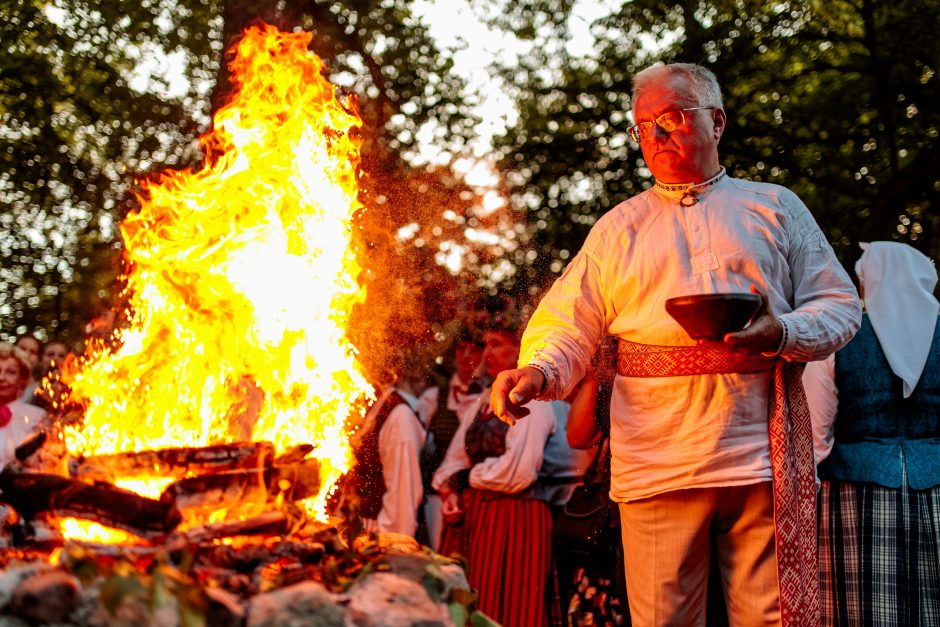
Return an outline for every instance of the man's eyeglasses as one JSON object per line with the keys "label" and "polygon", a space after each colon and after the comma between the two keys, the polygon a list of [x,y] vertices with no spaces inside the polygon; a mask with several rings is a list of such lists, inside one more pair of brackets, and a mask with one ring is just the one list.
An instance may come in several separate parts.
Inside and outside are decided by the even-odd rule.
{"label": "man's eyeglasses", "polygon": [[683,112],[699,110],[713,109],[716,107],[710,106],[705,107],[698,107],[679,109],[668,111],[658,116],[655,120],[642,122],[631,127],[627,130],[630,136],[634,141],[639,143],[642,138],[649,136],[653,131],[654,123],[668,133],[672,132],[685,123],[685,116]]}

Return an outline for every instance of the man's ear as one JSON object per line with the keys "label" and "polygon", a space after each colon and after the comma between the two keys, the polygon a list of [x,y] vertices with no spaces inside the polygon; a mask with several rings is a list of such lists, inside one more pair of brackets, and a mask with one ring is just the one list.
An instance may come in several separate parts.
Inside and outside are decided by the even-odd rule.
{"label": "man's ear", "polygon": [[714,125],[713,130],[716,141],[720,139],[726,127],[727,119],[725,111],[721,108],[717,108],[713,110],[713,121]]}

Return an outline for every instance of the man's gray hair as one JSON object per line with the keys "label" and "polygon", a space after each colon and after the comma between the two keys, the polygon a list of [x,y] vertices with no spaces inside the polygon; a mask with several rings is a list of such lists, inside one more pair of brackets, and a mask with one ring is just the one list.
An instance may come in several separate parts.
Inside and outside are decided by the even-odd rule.
{"label": "man's gray hair", "polygon": [[714,74],[708,69],[699,65],[687,63],[673,63],[669,64],[658,64],[648,67],[634,75],[632,82],[632,95],[634,106],[641,92],[649,85],[660,81],[677,74],[681,75],[688,79],[697,102],[696,106],[723,108],[723,101],[720,86]]}

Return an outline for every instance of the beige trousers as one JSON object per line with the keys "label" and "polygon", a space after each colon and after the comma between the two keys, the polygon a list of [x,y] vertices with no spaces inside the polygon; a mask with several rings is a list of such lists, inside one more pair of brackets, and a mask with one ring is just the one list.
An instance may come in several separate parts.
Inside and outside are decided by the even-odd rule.
{"label": "beige trousers", "polygon": [[764,625],[781,625],[775,551],[772,491],[770,481],[742,486],[677,490],[645,499],[619,504],[622,524],[627,591],[632,621],[635,627],[662,626],[705,626],[706,596],[711,546],[714,540],[730,625],[734,627],[754,627]]}

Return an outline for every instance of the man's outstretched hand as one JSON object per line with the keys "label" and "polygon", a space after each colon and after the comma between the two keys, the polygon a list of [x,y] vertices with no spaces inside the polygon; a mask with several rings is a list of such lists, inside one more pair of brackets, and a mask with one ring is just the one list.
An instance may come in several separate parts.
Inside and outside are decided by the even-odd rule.
{"label": "man's outstretched hand", "polygon": [[538,395],[544,383],[544,376],[539,369],[527,366],[520,369],[507,370],[499,373],[493,383],[490,398],[490,407],[496,417],[512,426],[518,418],[522,418],[531,412],[523,406]]}

